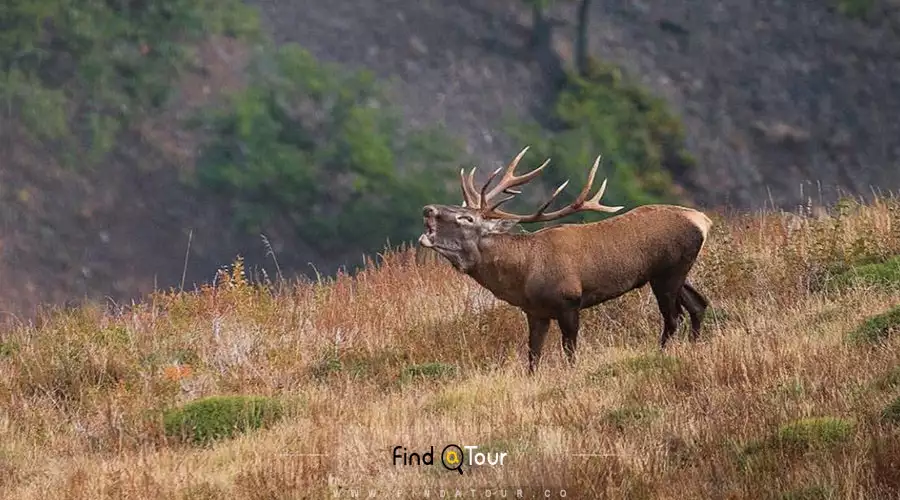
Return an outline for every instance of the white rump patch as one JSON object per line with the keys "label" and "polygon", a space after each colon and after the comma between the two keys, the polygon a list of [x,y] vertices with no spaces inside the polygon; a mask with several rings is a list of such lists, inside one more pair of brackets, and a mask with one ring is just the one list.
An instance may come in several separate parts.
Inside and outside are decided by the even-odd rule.
{"label": "white rump patch", "polygon": [[712,225],[711,219],[701,212],[693,210],[686,210],[685,215],[701,232],[705,241],[708,235],[708,233]]}
{"label": "white rump patch", "polygon": [[702,251],[705,245],[709,231],[713,223],[711,219],[702,212],[692,209],[684,208],[684,214],[688,220],[698,228],[701,232],[703,240],[698,253]]}

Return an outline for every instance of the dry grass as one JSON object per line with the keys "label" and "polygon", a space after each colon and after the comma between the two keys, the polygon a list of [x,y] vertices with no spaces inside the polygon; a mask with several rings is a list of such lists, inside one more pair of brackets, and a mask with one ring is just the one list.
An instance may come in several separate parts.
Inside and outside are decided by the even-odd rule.
{"label": "dry grass", "polygon": [[[825,498],[890,498],[900,489],[900,427],[884,410],[897,396],[900,341],[892,335],[873,345],[845,340],[865,319],[899,304],[900,289],[881,285],[826,286],[830,276],[861,262],[877,262],[900,254],[900,202],[882,199],[871,206],[840,206],[840,214],[814,219],[773,213],[720,219],[691,279],[715,302],[701,342],[691,345],[682,334],[663,355],[656,350],[659,318],[649,290],[638,291],[586,313],[577,367],[565,368],[555,325],[540,371],[533,378],[524,374],[525,326],[521,312],[486,297],[476,284],[437,261],[417,266],[411,251],[389,253],[361,274],[320,283],[273,287],[248,285],[240,264],[200,292],[158,294],[133,307],[112,312],[95,307],[45,313],[37,322],[4,332],[0,352],[0,490],[4,498],[349,498],[375,491],[383,497],[440,498],[440,490],[483,498],[522,489],[526,497],[565,490],[568,498]],[[162,411],[208,395],[268,395],[289,403],[286,416],[271,427],[205,446],[192,446],[164,434]],[[509,454],[503,467],[468,467],[464,476],[435,467],[394,467],[391,448],[401,444],[416,452],[450,443],[472,444]]]}

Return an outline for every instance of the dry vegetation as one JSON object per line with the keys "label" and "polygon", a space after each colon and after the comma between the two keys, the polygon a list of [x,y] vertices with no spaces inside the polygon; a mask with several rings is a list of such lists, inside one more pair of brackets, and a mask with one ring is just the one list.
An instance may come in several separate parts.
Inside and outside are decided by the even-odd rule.
{"label": "dry vegetation", "polygon": [[[885,199],[868,206],[844,205],[825,218],[772,214],[720,218],[692,276],[714,303],[701,343],[691,344],[680,334],[663,355],[657,351],[658,315],[651,293],[644,288],[586,314],[577,367],[566,369],[555,325],[542,366],[535,377],[525,375],[525,324],[518,311],[493,300],[469,280],[436,260],[417,266],[411,251],[390,252],[356,277],[272,287],[249,285],[239,261],[212,285],[194,293],[158,293],[140,304],[110,312],[99,306],[43,314],[37,322],[3,331],[0,360],[0,496],[7,498],[349,498],[378,490],[377,498],[439,496],[441,487],[469,498],[520,488],[529,496],[566,489],[567,498],[889,498],[900,489],[900,342],[894,313],[866,322],[900,303],[900,278],[865,279],[900,252],[900,202]],[[169,429],[166,412],[202,397],[234,395],[270,396],[278,408],[261,428],[216,441],[194,442]],[[438,467],[393,467],[391,447],[402,444],[414,452],[450,443],[473,444],[510,454],[504,467],[469,467],[463,477]],[[867,273],[850,280],[855,263],[868,263]]]}

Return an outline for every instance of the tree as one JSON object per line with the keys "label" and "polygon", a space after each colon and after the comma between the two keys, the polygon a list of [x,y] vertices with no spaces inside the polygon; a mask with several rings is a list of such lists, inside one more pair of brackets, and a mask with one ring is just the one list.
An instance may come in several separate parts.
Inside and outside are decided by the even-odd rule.
{"label": "tree", "polygon": [[[589,47],[589,16],[592,0],[579,0],[576,23],[577,27],[575,43],[575,63],[577,72],[583,76],[587,74],[590,48]],[[555,0],[524,0],[526,4],[532,8],[532,33],[531,42],[533,47],[542,47],[551,43],[552,25],[545,12]]]}
{"label": "tree", "polygon": [[581,76],[587,76],[589,55],[588,33],[589,15],[591,0],[581,0],[578,11],[576,40],[575,47],[576,68]]}
{"label": "tree", "polygon": [[531,41],[532,47],[541,47],[549,44],[551,40],[552,27],[544,12],[553,0],[524,0],[526,4],[530,6],[532,10],[532,34]]}

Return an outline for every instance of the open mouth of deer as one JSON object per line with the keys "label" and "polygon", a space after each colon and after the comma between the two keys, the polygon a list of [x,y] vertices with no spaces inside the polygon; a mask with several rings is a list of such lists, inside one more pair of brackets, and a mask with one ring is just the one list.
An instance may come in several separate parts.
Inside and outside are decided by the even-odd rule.
{"label": "open mouth of deer", "polygon": [[424,223],[425,231],[420,237],[418,241],[421,246],[428,248],[432,248],[435,246],[433,240],[433,239],[436,234],[436,224],[433,217],[426,217]]}

